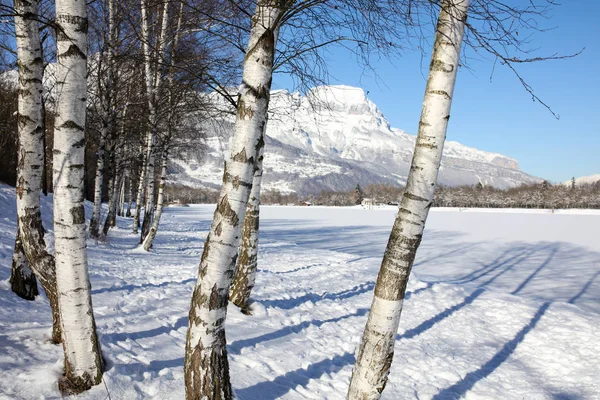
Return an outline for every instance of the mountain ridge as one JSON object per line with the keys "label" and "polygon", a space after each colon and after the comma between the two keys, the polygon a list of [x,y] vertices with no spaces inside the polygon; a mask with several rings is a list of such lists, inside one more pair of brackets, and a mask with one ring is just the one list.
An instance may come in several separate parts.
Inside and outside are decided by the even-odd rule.
{"label": "mountain ridge", "polygon": [[[392,126],[383,114],[361,89],[343,85],[314,87],[304,95],[286,90],[273,90],[271,97],[269,120],[267,124],[263,184],[265,190],[277,190],[283,193],[295,192],[302,194],[319,192],[325,190],[351,190],[356,184],[365,185],[372,184],[405,185],[417,137]],[[475,149],[454,141],[446,141],[438,182],[446,186],[474,185],[479,182],[500,188],[507,188],[526,183],[541,182],[541,179],[528,175],[520,170],[517,160],[500,154]],[[197,127],[207,133],[205,154],[195,154],[191,151],[185,152],[181,158],[171,161],[169,179],[186,185],[215,188],[220,187],[223,163],[235,120],[231,116]]]}

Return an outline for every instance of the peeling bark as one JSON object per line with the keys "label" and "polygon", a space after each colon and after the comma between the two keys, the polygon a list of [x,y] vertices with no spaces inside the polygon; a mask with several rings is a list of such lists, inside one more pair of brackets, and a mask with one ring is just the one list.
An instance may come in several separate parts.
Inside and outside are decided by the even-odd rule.
{"label": "peeling bark", "polygon": [[225,164],[222,187],[218,204],[200,262],[198,279],[191,302],[184,366],[184,374],[187,399],[233,399],[229,375],[224,324],[226,317],[229,290],[238,254],[241,233],[258,153],[264,142],[261,137],[266,123],[278,26],[283,10],[283,3],[266,0],[260,0],[257,5],[252,24],[238,101],[235,129],[230,148],[230,154]]}
{"label": "peeling bark", "polygon": [[356,360],[347,398],[353,400],[370,400],[379,399],[385,387],[393,358],[395,341],[408,280],[433,198],[433,194],[441,160],[450,110],[469,0],[444,0],[440,10],[433,51],[415,150],[405,192],[391,233],[374,290],[374,297],[363,336],[356,353]]}
{"label": "peeling bark", "polygon": [[65,394],[79,393],[101,382],[103,367],[93,312],[88,271],[85,226],[83,182],[84,178],[84,130],[86,114],[87,74],[87,35],[88,23],[85,3],[77,0],[56,0],[57,47],[56,90],[58,94],[53,149],[55,257],[59,307],[61,314],[65,368],[65,374],[59,381],[59,389]]}

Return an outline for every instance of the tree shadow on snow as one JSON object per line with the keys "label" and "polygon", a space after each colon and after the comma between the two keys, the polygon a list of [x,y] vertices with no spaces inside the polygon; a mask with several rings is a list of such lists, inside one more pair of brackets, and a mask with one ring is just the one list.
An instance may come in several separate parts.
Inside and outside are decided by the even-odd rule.
{"label": "tree shadow on snow", "polygon": [[158,328],[149,329],[144,331],[132,332],[110,333],[100,335],[101,341],[105,345],[129,339],[134,341],[140,339],[154,337],[163,334],[168,334],[173,331],[177,331],[182,328],[188,326],[188,315],[181,317],[174,323],[170,325],[157,327]]}
{"label": "tree shadow on snow", "polygon": [[513,354],[519,344],[523,341],[525,337],[536,325],[550,306],[551,302],[545,302],[538,310],[529,322],[516,335],[513,339],[508,342],[488,361],[478,369],[467,374],[462,380],[447,388],[442,390],[435,395],[431,400],[447,400],[459,398],[471,390],[476,383],[486,378],[492,373]]}
{"label": "tree shadow on snow", "polygon": [[235,391],[240,400],[253,400],[257,399],[266,400],[274,400],[284,395],[298,387],[306,387],[311,379],[319,379],[325,374],[334,374],[338,372],[348,365],[353,365],[355,361],[353,354],[346,352],[346,353],[314,363],[305,368],[300,368],[286,373],[277,377],[271,381],[263,381],[252,386],[241,389]]}
{"label": "tree shadow on snow", "polygon": [[307,293],[301,296],[289,299],[282,299],[264,300],[256,301],[266,307],[270,307],[288,310],[295,308],[304,303],[309,302],[313,303],[324,300],[343,300],[365,293],[372,291],[375,285],[374,280],[357,285],[350,289],[334,293],[325,293],[321,294],[313,293]]}
{"label": "tree shadow on snow", "polygon": [[348,318],[365,316],[369,310],[365,308],[360,308],[356,312],[338,317],[324,320],[317,320],[305,321],[292,326],[287,326],[273,332],[268,333],[252,338],[235,341],[228,345],[228,352],[231,354],[240,354],[242,348],[252,347],[259,343],[277,339],[284,337],[290,334],[297,333],[312,326],[319,327],[327,323],[335,323]]}
{"label": "tree shadow on snow", "polygon": [[172,285],[186,285],[196,281],[196,278],[192,278],[181,281],[167,281],[159,283],[147,283],[139,285],[129,284],[131,285],[116,286],[98,289],[94,289],[90,292],[93,294],[98,294],[111,292],[124,291],[130,292],[134,290],[141,289],[158,288],[167,286]]}

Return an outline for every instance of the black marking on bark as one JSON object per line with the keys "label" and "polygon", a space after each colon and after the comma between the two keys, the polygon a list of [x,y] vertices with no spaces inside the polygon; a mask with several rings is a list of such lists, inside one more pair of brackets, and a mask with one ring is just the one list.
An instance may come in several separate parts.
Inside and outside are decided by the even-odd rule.
{"label": "black marking on bark", "polygon": [[438,147],[436,144],[423,142],[421,141],[417,141],[416,146],[417,147],[421,147],[428,148],[434,150],[432,149],[437,149]]}
{"label": "black marking on bark", "polygon": [[399,223],[397,219],[389,239],[388,244],[377,280],[375,288],[375,296],[387,300],[395,301],[404,299],[410,273],[422,235],[417,235],[413,238],[407,237],[399,228]]}
{"label": "black marking on bark", "polygon": [[219,222],[215,229],[215,232],[216,236],[220,236],[222,232],[222,222]]}
{"label": "black marking on bark", "polygon": [[79,58],[83,60],[87,60],[87,56],[81,51],[77,45],[73,44],[71,44],[68,49],[64,52],[58,55],[59,58],[75,57]]}
{"label": "black marking on bark", "polygon": [[443,118],[446,119],[448,121],[450,119],[450,115],[448,115]]}
{"label": "black marking on bark", "polygon": [[444,97],[445,99],[450,100],[451,100],[451,97],[446,91],[442,90],[432,90],[428,93],[440,95]]}
{"label": "black marking on bark", "polygon": [[17,118],[18,124],[21,125],[26,126],[29,122],[34,123],[36,122],[29,116],[21,113],[18,113]]}
{"label": "black marking on bark", "polygon": [[58,127],[61,129],[65,128],[68,129],[75,129],[83,132],[85,128],[77,124],[73,121],[72,120],[68,120]]}
{"label": "black marking on bark", "polygon": [[84,207],[83,205],[79,205],[72,208],[71,208],[70,212],[72,216],[73,220],[73,224],[77,225],[78,224],[84,224],[85,222],[85,216]]}
{"label": "black marking on bark", "polygon": [[260,135],[260,136],[255,147],[257,153],[264,147],[265,143],[264,139],[264,135]]}
{"label": "black marking on bark", "polygon": [[[77,32],[88,33],[88,20],[86,17],[82,17],[70,14],[60,14],[56,16],[56,23],[61,24],[66,24],[75,25],[75,31]],[[64,31],[62,29],[58,31]]]}
{"label": "black marking on bark", "polygon": [[408,198],[408,199],[416,201],[429,202],[429,200],[425,198],[415,195],[409,192],[405,192],[404,195],[404,197]]}
{"label": "black marking on bark", "polygon": [[85,138],[82,138],[81,140],[73,144],[72,146],[76,148],[81,148],[85,146]]}
{"label": "black marking on bark", "polygon": [[414,213],[409,210],[405,208],[401,207],[399,209],[399,213],[402,213],[406,214],[411,215]]}
{"label": "black marking on bark", "polygon": [[262,50],[270,57],[263,57],[263,65],[268,66],[272,66],[273,62],[274,51],[275,45],[275,41],[274,32],[270,29],[266,29],[262,34],[258,40],[253,48],[249,49],[245,57],[245,61],[249,60],[253,55],[256,51]]}
{"label": "black marking on bark", "polygon": [[232,183],[236,189],[240,186],[251,188],[252,184],[242,180],[240,180],[238,176],[235,176],[235,177],[227,172],[225,172],[224,177],[224,183]]}
{"label": "black marking on bark", "polygon": [[442,61],[437,59],[433,59],[431,62],[430,66],[430,70],[433,71],[441,72],[450,73],[454,71],[454,66],[451,64],[447,64]]}

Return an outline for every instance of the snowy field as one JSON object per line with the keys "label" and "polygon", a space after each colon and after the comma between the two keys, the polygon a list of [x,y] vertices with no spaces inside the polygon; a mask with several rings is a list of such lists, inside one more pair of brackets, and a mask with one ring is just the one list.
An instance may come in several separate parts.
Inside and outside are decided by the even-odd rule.
{"label": "snowy field", "polygon": [[[538,399],[561,400],[600,399],[600,214],[592,212],[571,213],[435,210],[431,211],[424,239],[420,248],[398,334],[395,357],[384,399]],[[344,399],[354,360],[353,353],[364,327],[379,266],[396,210],[392,209],[363,210],[354,208],[262,207],[261,246],[253,316],[246,316],[230,306],[227,327],[232,383],[240,400],[299,399]],[[168,207],[152,253],[135,250],[138,238],[130,233],[129,220],[120,218],[107,243],[88,242],[94,311],[107,367],[103,384],[77,398],[86,399],[121,399],[184,399],[183,360],[189,303],[203,244],[215,206]],[[43,296],[30,303],[13,295],[8,285],[15,230],[14,190],[0,186],[0,399],[58,399],[56,381],[62,369],[62,348],[48,343],[51,321],[48,303]],[[49,216],[47,201],[42,212]]]}

